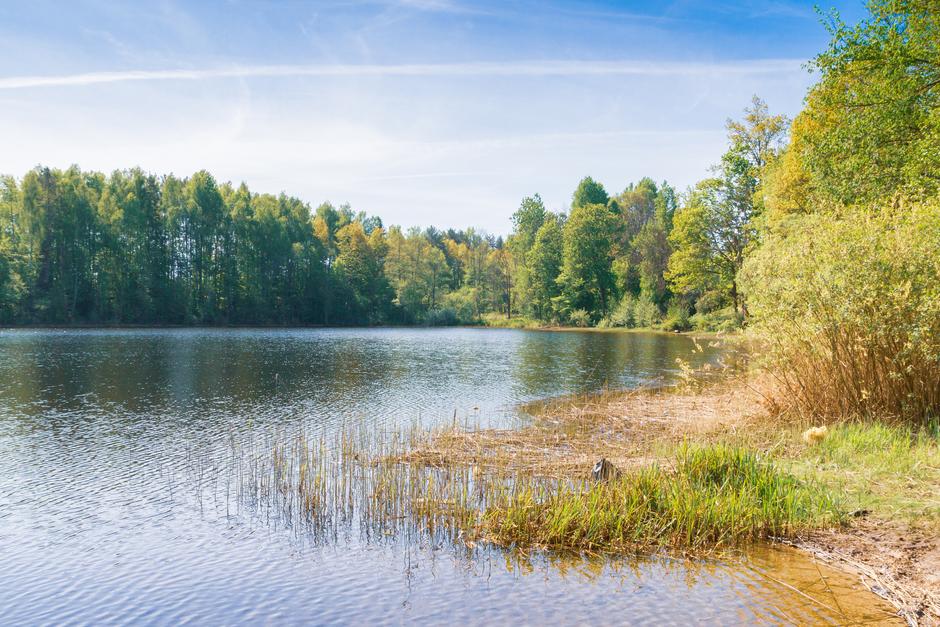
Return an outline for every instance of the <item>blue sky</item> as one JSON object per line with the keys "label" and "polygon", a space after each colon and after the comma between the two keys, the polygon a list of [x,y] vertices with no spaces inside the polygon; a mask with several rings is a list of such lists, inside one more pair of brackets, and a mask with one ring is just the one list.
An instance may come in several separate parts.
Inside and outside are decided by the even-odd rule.
{"label": "blue sky", "polygon": [[[591,174],[613,192],[646,175],[684,188],[704,176],[724,149],[724,120],[736,116],[756,92],[776,111],[795,115],[813,78],[800,66],[829,40],[810,2],[763,0],[751,2],[471,2],[463,0],[140,2],[74,0],[70,2],[7,2],[0,4],[0,172],[21,175],[36,164],[103,170],[139,166],[149,171],[184,175],[205,168],[222,180],[246,181],[253,190],[294,194],[315,205],[327,200],[381,215],[387,224],[481,227],[495,233],[509,232],[509,218],[523,196],[539,192],[551,209],[564,209],[580,177]],[[862,1],[821,1],[853,22],[864,14]]]}

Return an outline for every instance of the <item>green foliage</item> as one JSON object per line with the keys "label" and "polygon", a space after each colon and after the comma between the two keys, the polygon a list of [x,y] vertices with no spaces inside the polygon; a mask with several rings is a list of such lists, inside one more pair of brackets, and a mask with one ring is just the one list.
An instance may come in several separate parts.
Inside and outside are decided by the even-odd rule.
{"label": "green foliage", "polygon": [[937,173],[940,169],[940,14],[934,0],[869,0],[870,17],[857,25],[850,27],[836,17],[827,20],[832,39],[827,50],[816,57],[812,66],[822,74],[819,83],[810,93],[794,134],[793,145],[813,194],[824,200],[844,204],[875,202],[900,189],[913,196],[931,195],[938,191]]}
{"label": "green foliage", "polygon": [[554,320],[557,316],[553,303],[560,293],[560,288],[557,279],[561,271],[563,256],[563,233],[557,217],[550,213],[537,232],[532,246],[525,259],[528,277],[527,291],[525,297],[535,317],[541,320]]}
{"label": "green foliage", "polygon": [[368,238],[361,222],[356,221],[348,224],[340,229],[337,235],[339,253],[335,261],[335,272],[340,283],[344,288],[343,293],[344,297],[343,308],[352,315],[374,325],[387,319],[393,292],[383,269],[388,248],[381,228],[374,228]]}
{"label": "green foliage", "polygon": [[725,308],[706,311],[698,311],[689,318],[689,323],[693,329],[697,331],[716,332],[730,332],[740,328],[743,323],[743,319],[740,313],[735,310],[731,305]]}
{"label": "green foliage", "polygon": [[457,312],[452,308],[448,307],[438,309],[434,309],[427,312],[424,319],[424,323],[428,326],[453,326],[459,324],[460,322]]}
{"label": "green foliage", "polygon": [[572,198],[572,208],[576,208],[594,204],[607,205],[609,198],[607,192],[601,184],[588,176],[581,180]]}
{"label": "green foliage", "polygon": [[661,312],[656,304],[646,294],[642,294],[637,300],[634,309],[634,316],[635,326],[641,328],[653,328],[659,325],[661,321]]}
{"label": "green foliage", "polygon": [[461,324],[474,324],[480,322],[480,316],[477,310],[477,304],[480,299],[478,292],[478,288],[473,288],[468,286],[464,286],[453,292],[447,294],[444,298],[444,306],[454,312],[455,320]]}
{"label": "green foliage", "polygon": [[405,237],[399,227],[392,227],[389,232],[387,244],[388,248],[385,264],[385,272],[396,293],[395,303],[401,310],[403,317],[402,322],[411,323],[420,322],[426,313],[437,309],[445,296],[449,282],[449,268],[443,251],[432,244],[426,236],[417,228],[411,229]]}
{"label": "green foliage", "polygon": [[321,206],[313,217],[307,204],[284,195],[252,195],[246,186],[219,185],[208,172],[200,172],[187,179],[153,176],[137,170],[115,172],[109,176],[72,169],[63,171],[39,168],[28,173],[19,185],[11,178],[3,178],[0,190],[0,314],[6,322],[73,323],[274,324],[372,323],[388,319],[392,296],[383,272],[386,247],[379,220],[354,215],[348,207]]}
{"label": "green foliage", "polygon": [[940,254],[940,202],[901,203],[872,210],[854,209],[795,217],[780,226],[748,261],[742,276],[751,306],[756,330],[766,342],[774,371],[787,390],[788,396],[801,410],[836,416],[888,416],[923,423],[940,414]]}
{"label": "green foliage", "polygon": [[639,277],[639,287],[642,292],[649,295],[652,300],[660,307],[665,306],[671,295],[666,278],[669,260],[673,250],[668,239],[669,234],[665,220],[661,215],[656,215],[647,221],[640,229],[633,241],[633,248],[638,261],[637,266]]}
{"label": "green foliage", "polygon": [[614,217],[604,204],[587,204],[574,207],[564,227],[562,268],[557,280],[562,289],[564,300],[563,308],[569,311],[582,309],[599,318],[606,314],[615,289],[614,276],[612,270],[612,240],[615,222]]}
{"label": "green foliage", "polygon": [[513,216],[514,232],[505,240],[472,230],[383,228],[381,218],[325,202],[314,209],[296,198],[252,193],[247,186],[218,182],[204,170],[188,178],[158,177],[138,170],[118,171],[108,176],[75,168],[64,171],[36,168],[20,180],[0,177],[0,323],[332,324],[421,324],[439,320],[477,325],[490,311],[510,320],[518,316],[538,322],[566,323],[576,309],[586,311],[588,322],[575,314],[578,325],[603,320],[622,294],[650,293],[661,310],[673,298],[664,276],[670,252],[668,237],[677,201],[673,188],[644,178],[611,201],[602,186],[589,177],[579,182],[571,217],[547,212],[538,194],[525,198]]}
{"label": "green foliage", "polygon": [[691,329],[691,324],[689,310],[688,306],[680,301],[675,301],[669,307],[663,322],[663,329],[670,331],[686,331]]}
{"label": "green foliage", "polygon": [[606,326],[611,327],[618,327],[631,328],[636,326],[635,312],[637,301],[636,297],[628,293],[623,296],[615,309],[606,320]]}
{"label": "green foliage", "polygon": [[582,309],[576,309],[571,311],[568,317],[568,320],[572,326],[579,327],[589,327],[592,321],[590,313],[586,310]]}
{"label": "green foliage", "polygon": [[540,196],[537,194],[523,199],[518,210],[513,214],[512,219],[516,244],[521,254],[525,255],[530,250],[534,243],[538,232],[546,220],[547,212]]}
{"label": "green foliage", "polygon": [[710,291],[720,291],[730,293],[735,284],[736,273],[744,258],[744,249],[736,245],[741,239],[732,237],[746,224],[737,219],[733,211],[722,199],[720,182],[712,179],[698,184],[687,204],[677,212],[670,241],[675,250],[669,261],[667,276],[673,289],[679,293],[694,297]]}
{"label": "green foliage", "polygon": [[699,182],[673,220],[673,229],[669,239],[674,251],[668,262],[667,277],[673,289],[689,298],[697,298],[709,292],[717,291],[727,294],[736,309],[746,314],[747,309],[738,289],[737,276],[748,253],[756,243],[759,219],[764,208],[759,195],[762,172],[777,158],[782,137],[789,125],[786,117],[769,115],[767,105],[755,96],[742,122],[728,121],[727,126],[730,146],[716,170],[716,176]]}
{"label": "green foliage", "polygon": [[731,148],[742,156],[750,168],[750,175],[759,179],[763,169],[775,159],[782,148],[784,136],[790,126],[790,120],[784,115],[771,115],[765,102],[756,95],[752,97],[751,106],[745,108],[743,121],[727,120],[726,127]]}

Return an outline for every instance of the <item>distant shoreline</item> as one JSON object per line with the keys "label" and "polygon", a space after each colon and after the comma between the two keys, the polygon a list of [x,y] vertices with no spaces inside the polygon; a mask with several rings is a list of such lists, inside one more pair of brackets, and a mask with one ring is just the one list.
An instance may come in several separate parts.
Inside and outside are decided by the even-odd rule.
{"label": "distant shoreline", "polygon": [[736,336],[737,332],[720,334],[713,331],[670,331],[653,328],[621,327],[584,327],[553,325],[511,326],[497,326],[485,324],[471,325],[398,325],[386,324],[369,326],[363,325],[302,325],[298,324],[282,325],[248,324],[213,325],[201,324],[145,324],[123,323],[108,324],[98,323],[76,323],[71,324],[36,324],[0,325],[0,331],[21,330],[184,330],[189,329],[212,330],[273,330],[360,329],[364,330],[379,329],[424,329],[428,330],[461,329],[513,330],[522,331],[579,332],[604,333],[651,333],[672,336],[692,336],[703,338],[722,337],[726,338]]}

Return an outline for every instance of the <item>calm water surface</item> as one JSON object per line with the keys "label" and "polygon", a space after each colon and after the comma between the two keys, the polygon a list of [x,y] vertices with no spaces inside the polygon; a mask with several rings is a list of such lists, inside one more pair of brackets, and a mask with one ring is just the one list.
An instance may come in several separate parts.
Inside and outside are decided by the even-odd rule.
{"label": "calm water surface", "polygon": [[657,558],[598,560],[514,555],[491,549],[468,550],[418,539],[364,540],[354,529],[328,543],[316,542],[271,512],[243,507],[232,499],[231,477],[223,471],[234,441],[286,437],[293,432],[330,434],[352,423],[379,428],[459,422],[510,427],[526,419],[514,409],[521,402],[563,394],[665,381],[675,376],[677,356],[699,365],[722,358],[718,348],[697,351],[689,338],[664,334],[547,332],[473,329],[421,330],[377,329],[373,330],[214,330],[0,331],[0,624],[193,624],[492,623],[833,623],[888,619],[887,607],[848,578],[786,551],[761,550],[731,561],[694,561]]}

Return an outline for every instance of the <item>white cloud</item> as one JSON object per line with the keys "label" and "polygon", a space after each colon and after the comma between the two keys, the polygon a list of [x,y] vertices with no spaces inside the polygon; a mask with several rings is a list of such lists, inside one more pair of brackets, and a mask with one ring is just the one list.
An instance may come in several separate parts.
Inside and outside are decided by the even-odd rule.
{"label": "white cloud", "polygon": [[109,83],[143,81],[190,80],[265,77],[327,77],[388,76],[499,77],[601,76],[608,75],[659,77],[680,76],[728,76],[767,75],[802,72],[802,61],[790,59],[767,59],[762,60],[708,63],[624,61],[548,61],[484,62],[423,64],[250,65],[201,69],[131,70],[57,75],[13,76],[0,79],[0,90],[46,87],[84,86]]}

